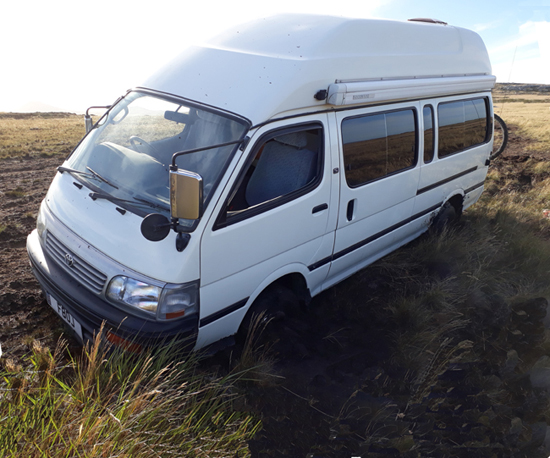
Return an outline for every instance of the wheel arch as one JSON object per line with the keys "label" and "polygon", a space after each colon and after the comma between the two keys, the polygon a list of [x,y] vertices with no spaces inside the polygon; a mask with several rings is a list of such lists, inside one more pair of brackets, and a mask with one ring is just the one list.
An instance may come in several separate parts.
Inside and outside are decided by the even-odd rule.
{"label": "wheel arch", "polygon": [[307,268],[300,264],[295,265],[290,265],[280,269],[268,276],[256,289],[250,296],[247,305],[248,310],[259,296],[271,290],[275,290],[279,287],[285,288],[295,294],[300,303],[304,305],[308,305],[311,299],[310,289],[307,282]]}

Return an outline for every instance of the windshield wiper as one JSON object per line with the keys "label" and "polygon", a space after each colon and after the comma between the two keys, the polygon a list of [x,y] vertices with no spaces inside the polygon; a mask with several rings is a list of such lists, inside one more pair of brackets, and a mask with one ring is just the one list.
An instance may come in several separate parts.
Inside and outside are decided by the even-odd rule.
{"label": "windshield wiper", "polygon": [[151,207],[160,209],[166,211],[170,212],[170,208],[148,201],[148,200],[136,197],[134,197],[135,200],[141,203],[151,206]]}
{"label": "windshield wiper", "polygon": [[82,175],[91,178],[95,178],[98,180],[102,181],[111,186],[117,189],[119,189],[117,186],[111,183],[96,172],[89,167],[86,167],[90,173],[68,167],[63,166],[59,166],[57,169],[60,173],[67,172],[69,173]]}
{"label": "windshield wiper", "polygon": [[94,178],[94,177],[95,176],[90,173],[83,171],[67,167],[63,166],[60,166],[56,168],[58,169],[56,170],[63,174],[65,172],[78,174]]}
{"label": "windshield wiper", "polygon": [[133,205],[144,205],[164,210],[169,212],[170,209],[146,200],[144,199],[134,197],[135,200],[129,200],[116,197],[106,193],[94,192],[89,193],[89,197],[94,200],[99,199],[103,199],[108,200],[114,203],[125,203]]}
{"label": "windshield wiper", "polygon": [[118,187],[106,179],[89,167],[87,165],[86,169],[90,171],[93,176],[111,186],[115,188],[115,189],[119,189]]}

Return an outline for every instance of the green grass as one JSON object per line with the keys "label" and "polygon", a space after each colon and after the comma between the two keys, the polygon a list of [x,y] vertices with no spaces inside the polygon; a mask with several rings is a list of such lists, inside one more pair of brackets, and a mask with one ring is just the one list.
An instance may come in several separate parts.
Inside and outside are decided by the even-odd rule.
{"label": "green grass", "polygon": [[174,352],[174,346],[160,353],[135,356],[117,351],[107,352],[96,338],[93,346],[86,349],[80,358],[69,358],[68,362],[63,359],[64,348],[62,342],[53,354],[34,341],[31,355],[21,364],[5,360],[0,383],[0,416],[2,423],[0,430],[0,444],[1,456],[20,457],[134,457],[171,456],[204,457],[249,456],[247,442],[259,428],[259,423],[249,416],[232,410],[232,403],[235,399],[232,377],[216,378],[202,374],[197,369],[197,355],[177,360],[166,355]]}

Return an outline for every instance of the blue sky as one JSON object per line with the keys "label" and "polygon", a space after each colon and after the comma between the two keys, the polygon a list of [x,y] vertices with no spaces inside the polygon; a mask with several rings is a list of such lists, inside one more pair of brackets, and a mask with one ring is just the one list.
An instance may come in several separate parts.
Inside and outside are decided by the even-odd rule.
{"label": "blue sky", "polygon": [[401,20],[418,17],[437,18],[452,25],[473,29],[482,36],[490,54],[494,72],[499,82],[512,82],[550,84],[550,0],[519,1],[503,0],[339,0],[335,2],[308,0],[247,1],[243,0],[158,0],[145,2],[138,0],[47,0],[3,1],[0,8],[0,111],[14,111],[30,101],[41,102],[67,110],[81,112],[91,105],[109,104],[127,89],[140,83],[153,71],[191,43],[198,42],[232,25],[267,15],[286,12],[328,14],[355,17],[377,17]]}

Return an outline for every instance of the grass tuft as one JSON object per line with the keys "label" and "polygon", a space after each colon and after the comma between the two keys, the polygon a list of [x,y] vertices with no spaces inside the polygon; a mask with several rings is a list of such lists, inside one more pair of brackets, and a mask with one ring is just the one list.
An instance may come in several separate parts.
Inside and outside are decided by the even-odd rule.
{"label": "grass tuft", "polygon": [[259,428],[259,423],[248,416],[232,410],[233,395],[232,376],[218,379],[204,377],[197,370],[197,356],[178,362],[171,361],[156,353],[149,353],[137,358],[101,344],[100,335],[76,358],[69,358],[69,363],[61,364],[61,356],[67,350],[62,340],[53,354],[36,340],[32,344],[32,352],[27,358],[25,367],[6,360],[1,375],[3,381],[0,387],[0,416],[4,419],[0,433],[0,448],[6,456],[75,456],[98,457],[187,456],[198,457],[249,456],[247,442]]}

